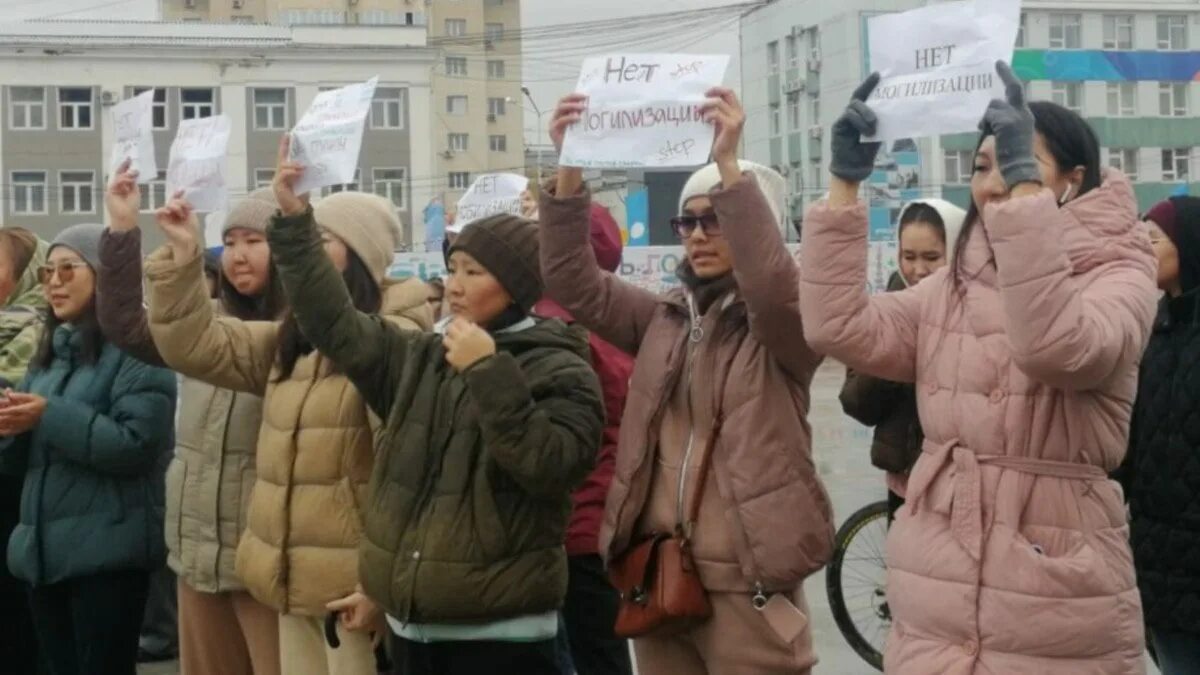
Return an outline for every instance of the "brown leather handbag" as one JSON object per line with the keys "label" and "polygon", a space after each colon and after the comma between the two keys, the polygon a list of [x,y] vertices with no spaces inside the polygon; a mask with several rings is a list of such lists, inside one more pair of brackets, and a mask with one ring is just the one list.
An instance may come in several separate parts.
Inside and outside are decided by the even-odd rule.
{"label": "brown leather handbag", "polygon": [[697,519],[711,463],[712,452],[723,422],[723,415],[719,403],[708,443],[702,458],[686,522],[677,524],[673,534],[659,533],[653,534],[637,543],[610,564],[609,575],[611,581],[620,594],[620,603],[614,631],[617,636],[627,638],[677,633],[703,622],[711,616],[711,605],[699,578],[691,551],[691,535]]}

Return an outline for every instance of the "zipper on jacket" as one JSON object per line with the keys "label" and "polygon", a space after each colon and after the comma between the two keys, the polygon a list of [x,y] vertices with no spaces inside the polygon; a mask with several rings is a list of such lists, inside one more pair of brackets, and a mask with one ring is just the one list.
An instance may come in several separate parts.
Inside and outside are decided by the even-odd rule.
{"label": "zipper on jacket", "polygon": [[[213,575],[214,587],[220,590],[223,586],[220,571],[223,546],[221,534],[221,495],[224,484],[223,474],[228,446],[228,438],[238,394],[228,389],[230,397],[221,436],[221,445],[219,450],[216,474],[218,478],[217,484],[216,505],[214,512],[216,527],[216,547],[217,553],[213,560]],[[239,521],[242,507],[240,496],[243,492],[241,483],[244,478],[244,472],[240,472],[238,484],[239,490],[238,512],[235,516],[235,522]],[[220,394],[220,390],[214,388],[214,397]],[[240,530],[236,535],[240,542],[241,534]],[[182,541],[182,522],[180,528],[180,538]],[[180,518],[182,519],[182,508]]]}
{"label": "zipper on jacket", "polygon": [[[685,383],[686,389],[689,433],[683,461],[680,471],[677,501],[677,524],[683,527],[688,527],[689,523],[685,522],[685,502],[687,475],[695,444],[695,427],[693,394],[692,389],[694,364],[700,344],[704,338],[703,317],[698,314],[693,295],[689,292],[686,296],[690,322],[685,370]],[[691,532],[684,532],[685,536],[691,537]]]}

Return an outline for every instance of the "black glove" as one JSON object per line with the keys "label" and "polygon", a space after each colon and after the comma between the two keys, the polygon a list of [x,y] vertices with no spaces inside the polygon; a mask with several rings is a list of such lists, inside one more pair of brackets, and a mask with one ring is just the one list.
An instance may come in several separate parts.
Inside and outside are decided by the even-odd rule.
{"label": "black glove", "polygon": [[1006,100],[995,99],[991,102],[980,124],[981,131],[986,135],[995,135],[997,163],[1003,178],[1010,189],[1023,181],[1041,184],[1041,175],[1033,151],[1033,142],[1035,130],[1034,116],[1026,103],[1021,82],[1016,77],[1008,64],[998,60],[996,70],[1006,88]]}
{"label": "black glove", "polygon": [[832,158],[830,170],[833,175],[849,182],[861,182],[871,175],[874,170],[875,159],[881,145],[879,142],[863,142],[861,136],[874,134],[877,127],[877,115],[864,103],[881,80],[878,72],[871,74],[855,91],[848,106],[832,127],[831,152]]}

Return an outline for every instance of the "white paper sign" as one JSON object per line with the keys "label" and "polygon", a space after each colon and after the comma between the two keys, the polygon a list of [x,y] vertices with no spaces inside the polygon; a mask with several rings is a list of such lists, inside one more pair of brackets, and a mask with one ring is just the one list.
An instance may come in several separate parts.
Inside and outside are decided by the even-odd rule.
{"label": "white paper sign", "polygon": [[527,187],[529,179],[523,175],[507,173],[484,174],[477,178],[458,202],[454,223],[446,230],[451,233],[459,233],[470,223],[496,214],[505,213],[516,215],[521,213],[520,195]]}
{"label": "white paper sign", "polygon": [[880,119],[875,140],[886,141],[976,130],[990,100],[1004,97],[1004,86],[995,72],[995,61],[1002,60],[1010,64],[1019,26],[1020,0],[968,0],[929,6],[902,13],[876,16],[869,19],[869,55],[871,69],[881,74],[881,81],[867,102]]}
{"label": "white paper sign", "polygon": [[708,90],[722,83],[729,61],[729,55],[634,54],[587,58],[575,91],[588,96],[588,105],[580,121],[567,130],[560,159],[561,165],[586,168],[685,167],[701,165],[708,161],[714,137],[714,128],[702,119],[700,110]]}
{"label": "white paper sign", "polygon": [[303,176],[295,184],[295,192],[300,195],[325,186],[350,183],[354,181],[366,118],[370,110],[378,77],[374,77],[365,82],[318,94],[291,133],[290,158],[306,166]]}
{"label": "white paper sign", "polygon": [[110,157],[110,172],[114,174],[126,158],[131,160],[131,170],[138,172],[138,184],[145,184],[157,178],[158,169],[156,161],[152,126],[153,122],[153,106],[154,90],[149,90],[133,98],[125,100],[113,107],[112,115],[114,131],[114,140]]}
{"label": "white paper sign", "polygon": [[223,211],[227,200],[226,179],[226,158],[231,129],[230,119],[225,114],[212,117],[181,121],[171,149],[166,181],[168,196],[173,196],[178,190],[184,190],[186,197],[196,211],[204,212]]}

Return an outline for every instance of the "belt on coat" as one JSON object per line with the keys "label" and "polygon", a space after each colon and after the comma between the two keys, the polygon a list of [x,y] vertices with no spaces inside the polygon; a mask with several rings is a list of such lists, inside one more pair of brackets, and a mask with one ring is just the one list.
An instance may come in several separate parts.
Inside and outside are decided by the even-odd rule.
{"label": "belt on coat", "polygon": [[1108,474],[1096,465],[1003,455],[980,455],[960,445],[958,438],[925,450],[924,455],[914,468],[908,482],[907,498],[910,515],[915,513],[925,493],[934,480],[946,467],[953,465],[955,470],[950,518],[952,535],[976,562],[981,560],[984,535],[983,510],[981,500],[982,484],[981,465],[988,465],[1032,475],[1083,481],[1108,481]]}

